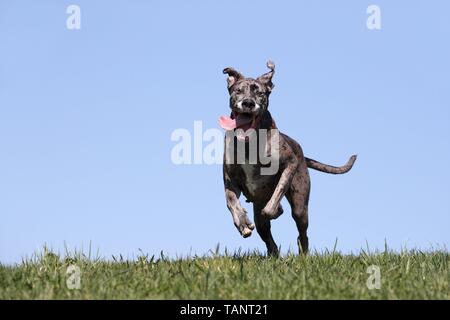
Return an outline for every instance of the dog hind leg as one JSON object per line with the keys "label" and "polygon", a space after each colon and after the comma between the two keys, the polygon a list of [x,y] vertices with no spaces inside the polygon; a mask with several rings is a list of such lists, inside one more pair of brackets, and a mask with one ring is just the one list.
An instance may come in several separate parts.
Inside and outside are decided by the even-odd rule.
{"label": "dog hind leg", "polygon": [[256,227],[256,229],[261,238],[265,243],[267,248],[267,252],[269,256],[273,256],[277,257],[279,255],[279,251],[277,246],[273,238],[271,231],[271,224],[270,219],[262,215],[261,212],[265,205],[254,203],[253,207],[254,209],[254,220]]}
{"label": "dog hind leg", "polygon": [[299,234],[297,241],[299,249],[299,254],[307,254],[309,249],[309,242],[307,234],[308,222],[308,207],[310,186],[309,181],[309,177],[307,176],[302,180],[298,175],[294,179],[290,189],[287,193],[286,197],[291,207],[292,212],[292,216],[296,224]]}
{"label": "dog hind leg", "polygon": [[[308,208],[309,207],[305,206],[304,207],[300,209],[296,208],[292,211],[292,215],[296,223],[299,234],[297,242],[298,242],[299,249],[300,253],[307,254],[309,249],[309,242],[307,234],[308,222]],[[301,252],[300,250],[301,247]]]}

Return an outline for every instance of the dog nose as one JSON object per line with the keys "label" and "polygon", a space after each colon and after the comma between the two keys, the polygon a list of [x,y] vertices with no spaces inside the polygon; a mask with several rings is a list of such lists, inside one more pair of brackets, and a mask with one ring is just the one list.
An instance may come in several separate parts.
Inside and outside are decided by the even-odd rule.
{"label": "dog nose", "polygon": [[245,108],[252,109],[255,107],[255,102],[251,99],[244,99],[242,102],[242,106]]}

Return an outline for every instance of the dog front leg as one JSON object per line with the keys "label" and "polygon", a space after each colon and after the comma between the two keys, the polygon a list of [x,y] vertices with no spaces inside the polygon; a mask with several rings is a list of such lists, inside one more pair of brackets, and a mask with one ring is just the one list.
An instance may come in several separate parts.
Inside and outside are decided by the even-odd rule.
{"label": "dog front leg", "polygon": [[234,224],[238,230],[244,238],[251,237],[252,231],[255,227],[253,223],[252,224],[247,215],[247,211],[242,207],[238,198],[239,196],[239,192],[226,187],[225,192],[226,196],[227,206],[230,211],[231,212]]}
{"label": "dog front leg", "polygon": [[279,216],[279,211],[280,203],[282,199],[289,187],[298,165],[297,159],[293,159],[287,166],[284,170],[276,187],[274,192],[269,200],[266,205],[261,212],[262,215],[270,219],[273,219]]}

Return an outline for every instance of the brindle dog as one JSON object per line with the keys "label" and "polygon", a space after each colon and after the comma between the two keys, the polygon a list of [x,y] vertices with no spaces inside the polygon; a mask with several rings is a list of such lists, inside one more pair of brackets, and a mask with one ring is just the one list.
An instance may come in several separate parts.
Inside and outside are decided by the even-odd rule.
{"label": "brindle dog", "polygon": [[[332,174],[342,174],[348,172],[352,167],[356,159],[356,155],[351,156],[347,164],[341,167],[330,166],[305,157],[301,147],[295,140],[279,132],[279,148],[278,154],[279,168],[274,175],[261,175],[261,168],[265,166],[259,160],[254,164],[227,163],[224,159],[223,174],[227,206],[232,215],[235,226],[244,238],[249,237],[256,224],[256,230],[267,246],[268,254],[272,256],[278,256],[279,252],[271,233],[271,220],[280,216],[283,212],[280,202],[285,195],[291,207],[292,216],[296,223],[299,234],[298,238],[299,252],[308,253],[308,206],[310,190],[310,180],[308,168]],[[219,121],[223,129],[244,132],[254,128],[257,132],[261,129],[271,130],[277,128],[268,110],[270,94],[274,86],[272,80],[275,69],[273,62],[269,61],[267,65],[270,71],[255,79],[245,77],[240,73],[232,68],[223,69],[223,73],[228,74],[227,83],[230,96],[230,103],[231,113],[230,117],[221,117]],[[242,192],[248,201],[253,203],[255,225],[249,219],[239,200]],[[231,139],[225,138],[225,156],[229,151],[236,153],[238,136]],[[265,145],[266,150],[271,150],[271,145]],[[266,139],[264,143],[270,144],[271,139]],[[248,138],[244,138],[247,146],[248,153]]]}

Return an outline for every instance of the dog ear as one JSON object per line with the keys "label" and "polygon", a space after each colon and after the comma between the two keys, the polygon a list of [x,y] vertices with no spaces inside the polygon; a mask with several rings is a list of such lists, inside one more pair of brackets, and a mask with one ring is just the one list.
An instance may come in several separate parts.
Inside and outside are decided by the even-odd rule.
{"label": "dog ear", "polygon": [[275,65],[270,59],[267,63],[267,67],[272,71],[266,73],[261,76],[257,78],[257,81],[261,83],[265,86],[269,93],[271,92],[274,87],[274,85],[272,82],[272,78],[274,74],[275,70]]}
{"label": "dog ear", "polygon": [[243,75],[234,69],[228,67],[223,70],[223,74],[228,74],[227,83],[229,92],[231,88],[237,81],[238,81],[243,78]]}

